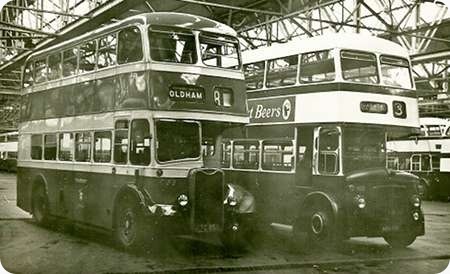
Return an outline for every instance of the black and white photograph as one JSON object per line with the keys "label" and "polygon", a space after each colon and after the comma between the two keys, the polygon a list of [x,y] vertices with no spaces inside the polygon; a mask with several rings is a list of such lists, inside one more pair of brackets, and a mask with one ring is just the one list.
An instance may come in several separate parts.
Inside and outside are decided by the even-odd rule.
{"label": "black and white photograph", "polygon": [[0,273],[27,274],[141,273],[145,274],[232,273],[241,274],[450,273],[450,0],[0,0]]}

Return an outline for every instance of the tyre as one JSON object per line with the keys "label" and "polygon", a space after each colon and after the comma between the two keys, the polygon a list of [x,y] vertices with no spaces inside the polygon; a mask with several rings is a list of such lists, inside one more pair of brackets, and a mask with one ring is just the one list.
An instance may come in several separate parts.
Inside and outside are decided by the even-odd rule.
{"label": "tyre", "polygon": [[337,238],[336,234],[334,221],[331,210],[325,206],[313,206],[309,211],[309,213],[305,219],[306,223],[306,230],[308,238],[308,242],[314,247],[324,247],[329,246],[335,244]]}
{"label": "tyre", "polygon": [[32,196],[32,215],[37,224],[44,226],[46,226],[50,224],[49,210],[49,203],[47,195],[45,189],[44,185],[40,184],[34,188]]}
{"label": "tyre", "polygon": [[134,197],[127,195],[120,199],[115,211],[115,215],[114,236],[116,242],[119,248],[126,250],[136,250],[144,246],[144,217],[138,203]]}
{"label": "tyre", "polygon": [[221,241],[225,252],[227,253],[231,253],[243,251],[245,249],[246,243],[244,235],[245,234],[241,231],[237,231],[229,230],[231,231],[226,230],[228,231],[223,232],[221,236]]}
{"label": "tyre", "polygon": [[383,237],[385,240],[391,247],[396,248],[404,248],[410,245],[415,241],[416,237],[416,235],[409,233],[391,233],[393,234],[386,235]]}

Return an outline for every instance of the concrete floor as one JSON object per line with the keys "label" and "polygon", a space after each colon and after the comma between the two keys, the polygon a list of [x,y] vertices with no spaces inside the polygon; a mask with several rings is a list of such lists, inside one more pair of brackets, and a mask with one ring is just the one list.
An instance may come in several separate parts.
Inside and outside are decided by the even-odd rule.
{"label": "concrete floor", "polygon": [[219,245],[195,242],[178,239],[162,240],[158,246],[149,247],[139,254],[126,253],[115,249],[109,237],[86,230],[65,231],[63,225],[50,229],[45,229],[34,224],[30,215],[16,207],[15,174],[0,173],[0,262],[10,273],[128,273],[132,272],[147,273],[171,273],[183,271],[183,273],[213,273],[217,272],[254,273],[440,273],[449,264],[450,254],[450,203],[432,202],[424,202],[424,209],[426,220],[426,235],[417,239],[409,248],[394,251],[380,238],[356,238],[343,242],[341,246],[332,249],[311,251],[294,245],[287,235],[275,232],[250,245],[246,251],[230,256],[223,253]]}

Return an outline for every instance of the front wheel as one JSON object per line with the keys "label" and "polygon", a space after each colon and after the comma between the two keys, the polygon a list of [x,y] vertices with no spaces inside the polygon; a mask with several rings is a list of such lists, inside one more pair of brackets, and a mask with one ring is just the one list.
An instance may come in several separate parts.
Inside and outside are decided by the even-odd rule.
{"label": "front wheel", "polygon": [[416,237],[416,235],[409,233],[391,233],[393,234],[386,235],[383,237],[385,240],[391,247],[396,248],[404,248],[410,245],[415,241]]}
{"label": "front wheel", "polygon": [[42,185],[38,185],[34,190],[32,196],[32,215],[37,224],[44,226],[49,224],[50,222],[49,211],[49,205],[48,198],[45,189],[46,188]]}
{"label": "front wheel", "polygon": [[115,218],[115,222],[114,237],[117,244],[120,248],[127,250],[135,250],[143,246],[145,237],[144,236],[144,220],[138,203],[135,199],[130,196],[124,196],[119,202],[116,209]]}
{"label": "front wheel", "polygon": [[309,243],[313,246],[318,246],[323,247],[328,246],[335,243],[336,239],[335,223],[332,214],[331,210],[324,206],[317,206],[312,208],[306,218],[307,229],[308,239]]}

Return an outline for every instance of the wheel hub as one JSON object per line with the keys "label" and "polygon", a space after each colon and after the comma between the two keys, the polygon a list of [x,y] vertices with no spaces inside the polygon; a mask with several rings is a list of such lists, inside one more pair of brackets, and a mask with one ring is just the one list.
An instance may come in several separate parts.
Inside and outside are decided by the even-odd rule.
{"label": "wheel hub", "polygon": [[318,213],[314,213],[311,218],[311,228],[314,234],[318,235],[322,233],[324,229],[324,221],[322,216]]}

